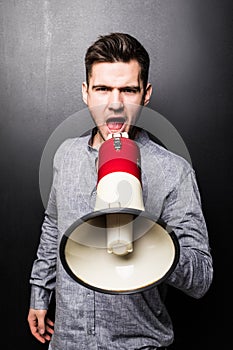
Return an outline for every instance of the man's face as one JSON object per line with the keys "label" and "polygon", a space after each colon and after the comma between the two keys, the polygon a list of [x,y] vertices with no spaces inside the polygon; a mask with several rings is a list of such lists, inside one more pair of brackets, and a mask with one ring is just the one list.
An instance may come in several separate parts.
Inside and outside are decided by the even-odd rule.
{"label": "man's face", "polygon": [[140,66],[136,60],[132,60],[128,63],[119,62],[111,63],[97,63],[93,65],[92,72],[89,83],[89,88],[85,82],[82,87],[83,99],[91,111],[92,116],[99,130],[93,141],[93,146],[97,146],[105,140],[109,134],[124,132],[129,132],[130,127],[134,124],[138,114],[139,108],[138,106],[145,105],[149,102],[152,88],[149,83],[144,95],[143,84],[140,78]]}

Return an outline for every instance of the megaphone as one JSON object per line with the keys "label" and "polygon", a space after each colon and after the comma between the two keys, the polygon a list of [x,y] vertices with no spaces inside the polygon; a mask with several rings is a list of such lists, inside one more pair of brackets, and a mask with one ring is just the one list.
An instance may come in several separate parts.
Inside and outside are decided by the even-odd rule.
{"label": "megaphone", "polygon": [[135,141],[129,139],[127,133],[113,133],[100,147],[97,167],[98,172],[95,208],[93,212],[80,218],[70,226],[63,236],[60,243],[60,258],[65,270],[75,281],[92,290],[109,294],[128,294],[140,292],[159,284],[165,280],[174,270],[179,258],[179,244],[176,236],[166,223],[159,219],[155,219],[145,211],[141,179],[141,164],[140,151]]}

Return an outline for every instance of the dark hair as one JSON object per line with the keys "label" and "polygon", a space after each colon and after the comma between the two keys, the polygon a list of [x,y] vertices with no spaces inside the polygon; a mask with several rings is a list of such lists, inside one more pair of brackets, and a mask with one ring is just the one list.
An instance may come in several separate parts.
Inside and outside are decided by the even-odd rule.
{"label": "dark hair", "polygon": [[148,53],[145,49],[137,39],[128,34],[122,33],[112,33],[104,36],[99,36],[98,40],[88,48],[85,56],[86,78],[87,85],[89,84],[89,80],[92,73],[92,68],[93,64],[103,62],[107,62],[111,63],[118,62],[124,62],[128,63],[129,61],[134,60],[138,61],[140,68],[140,77],[143,83],[144,92],[147,85],[148,79],[150,60]]}

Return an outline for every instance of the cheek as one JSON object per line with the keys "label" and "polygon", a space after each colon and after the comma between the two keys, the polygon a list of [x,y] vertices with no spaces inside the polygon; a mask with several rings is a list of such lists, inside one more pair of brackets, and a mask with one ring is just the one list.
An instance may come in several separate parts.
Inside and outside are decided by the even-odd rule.
{"label": "cheek", "polygon": [[108,100],[107,94],[92,94],[90,95],[89,96],[89,101],[92,105],[93,106],[97,105],[106,104]]}
{"label": "cheek", "polygon": [[105,120],[104,117],[106,113],[105,110],[105,106],[103,104],[99,104],[97,103],[92,106],[89,105],[89,108],[91,108],[91,113],[94,120],[97,126],[102,125],[103,125]]}
{"label": "cheek", "polygon": [[126,107],[128,105],[130,109],[130,104],[131,106],[134,105],[144,105],[144,102],[143,95],[132,95],[134,96],[125,97],[123,102]]}
{"label": "cheek", "polygon": [[138,103],[126,104],[126,113],[128,117],[131,121],[135,121],[137,118],[139,113],[140,113],[142,106],[141,108],[142,104],[140,102],[136,102]]}

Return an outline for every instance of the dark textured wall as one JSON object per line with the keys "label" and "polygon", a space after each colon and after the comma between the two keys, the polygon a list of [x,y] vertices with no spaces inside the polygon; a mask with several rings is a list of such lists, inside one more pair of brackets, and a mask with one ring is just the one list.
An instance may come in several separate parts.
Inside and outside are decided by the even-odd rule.
{"label": "dark textured wall", "polygon": [[153,97],[150,106],[168,119],[180,133],[188,147],[199,182],[215,265],[215,275],[212,287],[203,299],[195,300],[173,289],[168,296],[168,304],[174,323],[176,337],[173,349],[200,350],[214,347],[218,340],[222,348],[230,348],[233,344],[231,338],[227,336],[227,325],[232,309],[231,287],[232,273],[232,231],[231,227],[233,166],[232,161],[232,98],[233,22],[232,1],[220,0],[115,0],[37,0],[0,0],[0,171],[1,239],[0,247],[1,275],[1,315],[4,326],[2,336],[8,343],[3,349],[13,349],[15,340],[25,350],[47,349],[30,336],[26,320],[29,300],[29,278],[32,262],[36,252],[44,210],[39,191],[39,168],[42,152],[49,137],[56,127],[68,116],[84,108],[80,93],[84,74],[83,60],[86,48],[101,34],[117,31],[125,31],[135,36],[144,43],[151,56],[151,66],[150,79],[154,86]]}

